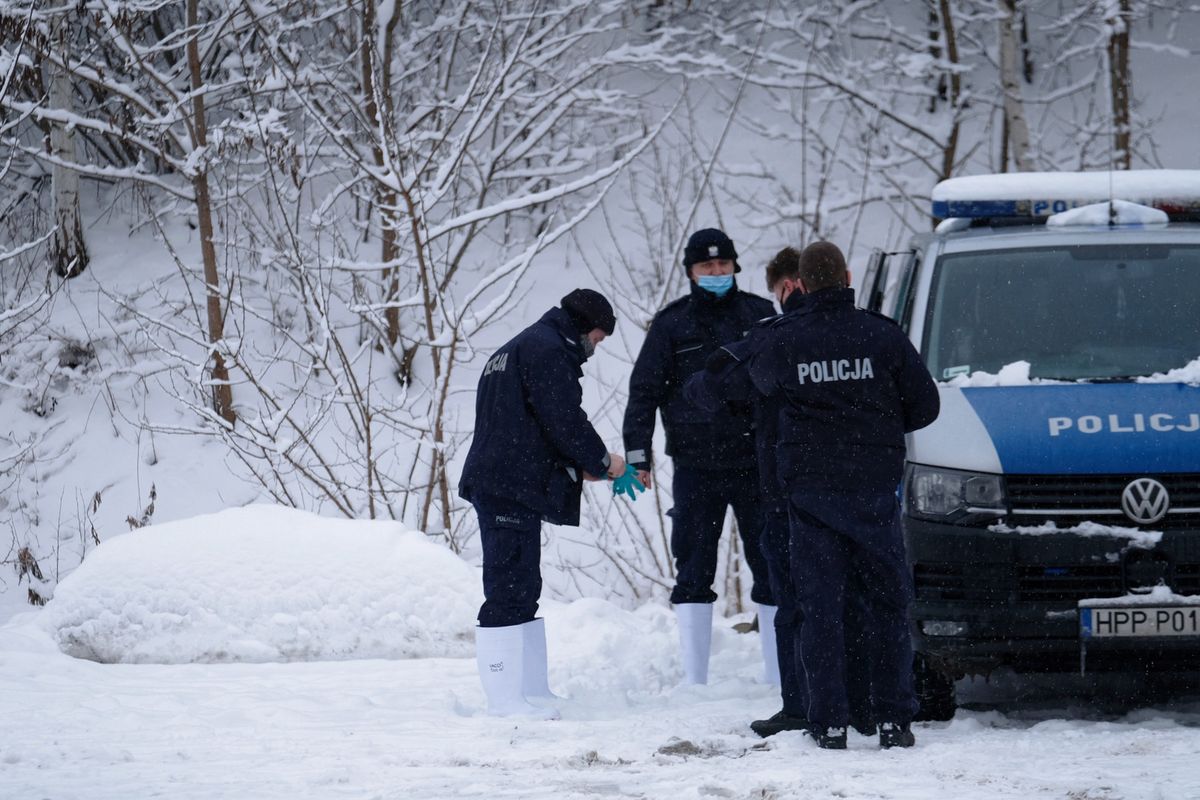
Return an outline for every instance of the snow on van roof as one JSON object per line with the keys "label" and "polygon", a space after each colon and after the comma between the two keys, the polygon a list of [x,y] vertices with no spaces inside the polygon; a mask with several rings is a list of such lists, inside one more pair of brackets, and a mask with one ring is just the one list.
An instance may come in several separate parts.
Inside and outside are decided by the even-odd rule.
{"label": "snow on van roof", "polygon": [[935,186],[932,193],[933,215],[939,217],[1009,217],[1018,216],[1041,217],[1116,198],[1157,208],[1168,213],[1200,210],[1200,170],[1134,170],[1091,172],[1029,172],[959,177],[942,181]]}
{"label": "snow on van roof", "polygon": [[1083,206],[1054,214],[1046,220],[1047,227],[1092,226],[1121,225],[1141,225],[1164,224],[1169,221],[1168,213],[1156,208],[1122,200],[1114,199],[1111,204],[1107,201]]}

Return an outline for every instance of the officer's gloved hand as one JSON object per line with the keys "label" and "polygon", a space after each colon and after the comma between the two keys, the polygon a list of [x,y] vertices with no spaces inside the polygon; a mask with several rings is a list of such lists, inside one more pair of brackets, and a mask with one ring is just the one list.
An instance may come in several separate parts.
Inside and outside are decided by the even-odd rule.
{"label": "officer's gloved hand", "polygon": [[613,480],[613,494],[616,496],[623,494],[627,495],[631,501],[635,501],[639,492],[645,491],[645,486],[637,479],[637,470],[631,465],[626,465],[624,473]]}

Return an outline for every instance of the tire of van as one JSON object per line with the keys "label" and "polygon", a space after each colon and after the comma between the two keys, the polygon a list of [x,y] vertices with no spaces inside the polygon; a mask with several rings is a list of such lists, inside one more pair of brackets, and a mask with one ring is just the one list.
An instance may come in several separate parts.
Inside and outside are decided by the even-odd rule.
{"label": "tire of van", "polygon": [[921,653],[917,652],[914,656],[913,671],[914,687],[920,706],[914,721],[946,721],[953,719],[957,707],[954,676],[941,670]]}

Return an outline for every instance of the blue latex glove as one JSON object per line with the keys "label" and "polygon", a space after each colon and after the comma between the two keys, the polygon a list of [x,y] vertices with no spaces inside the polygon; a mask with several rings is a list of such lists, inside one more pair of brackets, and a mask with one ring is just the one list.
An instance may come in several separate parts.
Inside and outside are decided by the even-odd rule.
{"label": "blue latex glove", "polygon": [[636,501],[638,492],[645,492],[645,486],[637,479],[637,470],[631,465],[627,465],[624,473],[612,481],[613,495],[616,496],[623,494],[627,495],[631,501]]}

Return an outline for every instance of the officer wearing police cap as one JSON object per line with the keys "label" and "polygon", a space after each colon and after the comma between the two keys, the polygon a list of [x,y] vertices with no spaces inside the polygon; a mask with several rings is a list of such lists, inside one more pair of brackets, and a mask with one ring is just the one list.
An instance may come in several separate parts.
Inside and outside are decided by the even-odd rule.
{"label": "officer wearing police cap", "polygon": [[[683,394],[683,384],[719,346],[742,338],[757,320],[774,313],[769,300],[739,290],[733,274],[740,272],[735,245],[722,230],[707,228],[694,232],[687,241],[682,262],[690,282],[688,295],[669,304],[653,319],[631,374],[623,431],[627,461],[639,470],[641,481],[649,485],[653,457],[652,442],[657,413],[661,413],[666,441],[666,452],[674,461],[671,548],[676,567],[676,581],[671,596],[679,621],[685,680],[690,683],[706,684],[711,638],[713,591],[719,542],[727,507],[733,507],[753,581],[751,596],[763,612],[760,628],[773,626],[769,619],[774,606],[759,541],[762,521],[751,416],[708,412],[689,403]],[[764,658],[775,663],[774,647]]]}

